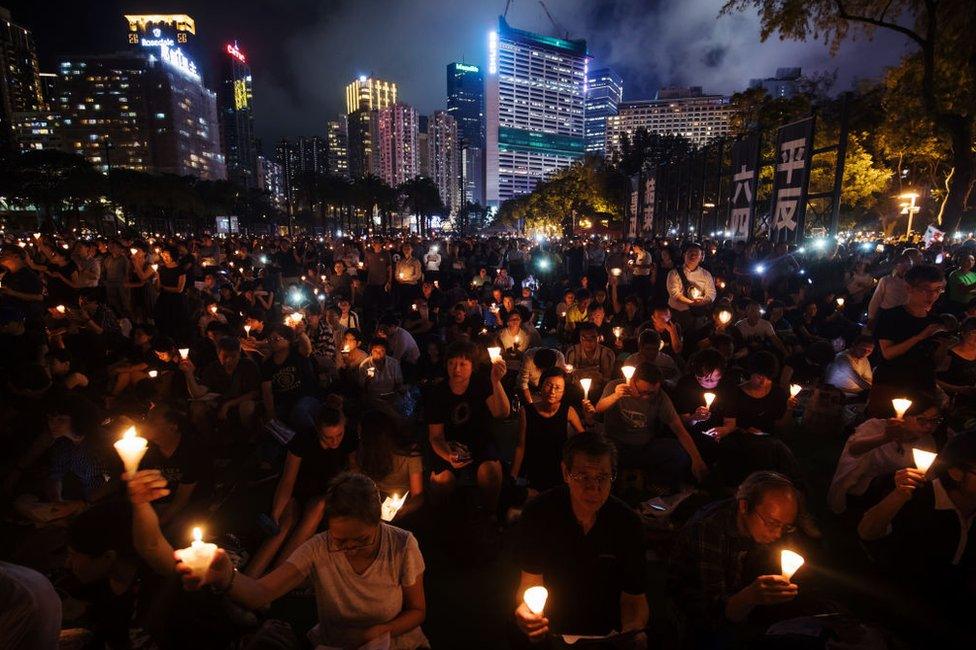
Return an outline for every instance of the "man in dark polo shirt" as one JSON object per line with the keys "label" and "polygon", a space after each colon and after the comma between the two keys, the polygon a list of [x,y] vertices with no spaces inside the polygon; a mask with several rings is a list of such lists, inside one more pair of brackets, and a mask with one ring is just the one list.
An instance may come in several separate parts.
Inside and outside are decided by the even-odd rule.
{"label": "man in dark polo shirt", "polygon": [[[606,635],[613,631],[633,634],[629,640],[635,647],[644,647],[646,640],[643,630],[648,622],[649,610],[645,594],[647,581],[644,536],[639,516],[610,493],[616,470],[616,450],[612,442],[596,433],[583,433],[569,439],[564,448],[562,469],[565,485],[543,493],[527,505],[522,515],[516,553],[521,575],[515,619],[520,630],[532,641],[545,641],[550,634]],[[534,615],[522,601],[525,589],[541,584],[548,589],[549,596],[543,615]]]}
{"label": "man in dark polo shirt", "polygon": [[368,320],[373,320],[377,314],[381,313],[388,307],[388,296],[391,290],[393,266],[389,252],[384,250],[382,240],[374,239],[370,247],[365,251],[366,283],[365,295],[366,315]]}

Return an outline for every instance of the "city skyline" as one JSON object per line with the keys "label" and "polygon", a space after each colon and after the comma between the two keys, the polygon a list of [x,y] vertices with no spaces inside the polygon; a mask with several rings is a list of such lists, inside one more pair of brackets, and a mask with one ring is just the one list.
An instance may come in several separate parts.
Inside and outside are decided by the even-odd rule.
{"label": "city skyline", "polygon": [[[392,3],[378,15],[375,0],[357,3],[297,2],[270,13],[257,6],[212,2],[185,2],[165,7],[156,2],[103,2],[94,12],[70,6],[52,14],[24,1],[1,0],[17,20],[33,30],[44,72],[50,72],[58,54],[117,51],[125,46],[118,38],[123,13],[166,10],[186,12],[197,20],[199,63],[210,89],[218,84],[216,61],[223,43],[237,40],[248,53],[254,76],[255,133],[263,142],[266,156],[279,138],[325,134],[326,122],[343,111],[345,84],[364,73],[394,80],[400,86],[400,97],[424,115],[446,107],[443,67],[454,60],[481,66],[487,62],[487,34],[505,8],[502,2],[467,3],[462,11],[444,0],[427,0],[416,3]],[[846,88],[857,77],[876,75],[904,51],[898,37],[885,36],[843,47],[832,60],[823,44],[771,41],[758,44],[758,20],[745,14],[716,18],[721,0],[644,3],[629,2],[587,3],[577,0],[549,3],[554,17],[573,38],[586,38],[595,65],[613,67],[624,79],[626,101],[652,98],[660,86],[680,83],[703,86],[707,92],[727,94],[747,87],[750,78],[772,76],[777,67],[797,66],[809,74],[839,69],[837,88]],[[513,2],[508,19],[525,29],[552,34],[558,31],[536,3]],[[427,29],[444,36],[436,41],[419,38]],[[691,58],[680,75],[674,62]],[[649,25],[655,21],[668,27],[657,32]],[[875,50],[883,50],[882,56],[863,56]],[[413,48],[407,57],[402,52],[407,45]]]}

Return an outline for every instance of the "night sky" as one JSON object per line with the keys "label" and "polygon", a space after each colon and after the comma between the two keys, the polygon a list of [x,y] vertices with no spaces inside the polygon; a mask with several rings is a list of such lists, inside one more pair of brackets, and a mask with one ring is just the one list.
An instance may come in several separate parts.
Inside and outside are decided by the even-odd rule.
{"label": "night sky", "polygon": [[[488,33],[505,7],[505,0],[209,0],[193,2],[94,0],[79,1],[0,0],[12,12],[15,20],[34,31],[43,71],[54,71],[53,61],[58,54],[108,52],[126,48],[124,13],[188,13],[196,19],[198,51],[213,57],[224,42],[237,40],[253,66],[256,131],[267,154],[281,136],[324,134],[324,123],[344,109],[344,86],[357,75],[371,73],[398,83],[400,99],[427,113],[445,106],[445,65],[457,59],[484,66]],[[832,58],[823,44],[772,40],[760,45],[756,15],[718,16],[723,0],[547,0],[551,13],[572,38],[586,38],[594,66],[611,65],[623,76],[625,100],[651,98],[661,84],[701,85],[710,92],[732,93],[745,87],[751,77],[772,76],[776,67],[801,66],[807,74],[817,71],[838,72],[837,89],[846,89],[857,78],[877,76],[905,52],[905,39],[888,34],[847,44]],[[507,17],[513,26],[546,33],[557,33],[537,0],[513,0]],[[198,63],[208,81],[213,65],[201,55]]]}

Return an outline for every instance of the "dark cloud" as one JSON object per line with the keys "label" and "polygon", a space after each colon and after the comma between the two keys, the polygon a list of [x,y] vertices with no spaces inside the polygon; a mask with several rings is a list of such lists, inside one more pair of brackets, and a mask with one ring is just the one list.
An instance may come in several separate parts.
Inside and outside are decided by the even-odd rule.
{"label": "dark cloud", "polygon": [[[237,39],[251,61],[255,85],[257,130],[268,152],[279,137],[324,132],[324,123],[344,109],[344,86],[357,75],[372,73],[398,82],[401,98],[426,113],[445,106],[445,65],[456,60],[485,64],[487,35],[505,6],[505,0],[209,0],[162,2],[158,0],[77,2],[73,1],[0,0],[35,31],[45,66],[60,52],[110,51],[124,45],[124,26],[121,16],[125,11],[184,11],[196,17],[201,48],[214,56],[223,42]],[[855,78],[875,76],[899,58],[905,47],[903,38],[879,33],[875,39],[846,43],[835,58],[821,42],[759,41],[759,18],[753,13],[718,16],[724,0],[547,0],[547,4],[558,24],[574,38],[586,38],[595,65],[614,67],[624,78],[626,99],[651,98],[658,87],[667,84],[702,85],[707,91],[729,93],[742,89],[752,77],[771,76],[777,67],[802,66],[807,73],[839,70],[837,88],[846,88]],[[512,0],[508,21],[521,28],[549,33],[557,32],[537,0]]]}

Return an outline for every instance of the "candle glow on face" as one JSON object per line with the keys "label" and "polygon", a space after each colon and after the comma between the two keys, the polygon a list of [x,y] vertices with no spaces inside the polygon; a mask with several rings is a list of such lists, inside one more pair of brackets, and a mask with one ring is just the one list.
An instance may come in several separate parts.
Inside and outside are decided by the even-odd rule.
{"label": "candle glow on face", "polygon": [[548,596],[548,590],[542,586],[534,586],[526,589],[522,599],[533,614],[540,615],[543,613]]}
{"label": "candle glow on face", "polygon": [[896,414],[896,419],[902,420],[905,414],[912,404],[911,400],[904,398],[896,398],[891,401]]}
{"label": "candle glow on face", "polygon": [[706,408],[710,408],[716,396],[715,393],[705,392],[703,396],[706,406]]}
{"label": "candle glow on face", "polygon": [[800,555],[788,549],[781,550],[781,565],[782,575],[789,581],[795,573],[805,562],[804,558]]}
{"label": "candle glow on face", "polygon": [[937,457],[936,453],[916,448],[912,448],[913,458],[917,468],[923,472],[927,472]]}

